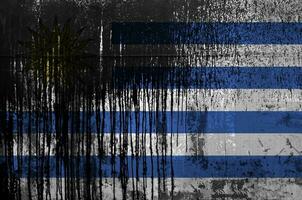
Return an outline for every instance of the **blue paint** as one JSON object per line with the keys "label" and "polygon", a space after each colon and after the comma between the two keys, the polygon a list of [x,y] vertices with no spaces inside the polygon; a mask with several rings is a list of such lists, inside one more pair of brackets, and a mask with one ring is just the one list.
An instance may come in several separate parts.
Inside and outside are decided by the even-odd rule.
{"label": "blue paint", "polygon": [[[111,133],[156,133],[160,132],[165,133],[245,133],[302,133],[302,112],[286,111],[214,111],[206,112],[192,111],[142,112],[136,112],[132,111],[120,112],[105,112],[103,117],[103,113],[99,113],[100,115],[101,123],[104,122],[104,130],[100,132]],[[11,113],[13,120],[12,132],[16,133],[21,131],[27,134],[31,123],[31,133],[53,133],[60,132],[60,126],[56,127],[56,118],[54,113],[52,113],[52,120],[42,121],[43,117],[37,119],[33,113],[29,120],[29,112],[24,112],[22,116],[15,113]],[[76,113],[69,113],[68,130],[69,133],[97,133],[96,113],[78,112],[79,117],[78,120],[72,121],[71,116],[77,114]],[[44,123],[48,126],[45,130]],[[39,119],[38,123],[34,121]],[[66,131],[61,130],[64,134]],[[38,124],[40,128],[35,125]]]}
{"label": "blue paint", "polygon": [[[171,177],[171,157],[152,156],[138,157],[127,157],[123,159],[118,156],[114,157],[103,157],[101,164],[99,157],[95,156],[89,157],[66,157],[64,163],[62,158],[50,156],[49,158],[23,156],[19,158],[22,163],[19,167],[17,157],[13,157],[13,171],[20,177],[26,177],[30,175],[28,173],[30,165],[31,177],[39,176],[40,177],[83,177],[100,177],[100,173],[105,177],[112,177],[114,173],[117,178],[123,173],[127,177],[151,177],[153,172],[153,177]],[[302,178],[302,156],[172,156],[174,177],[177,178],[230,178]],[[121,161],[128,164],[121,170]],[[153,170],[151,167],[151,162],[153,162]],[[156,161],[159,157],[159,163]],[[0,157],[4,161],[4,157]],[[165,159],[165,164],[162,163]],[[113,162],[116,165],[113,167]],[[100,170],[101,165],[102,171]]]}
{"label": "blue paint", "polygon": [[179,22],[171,22],[161,23],[153,22],[149,23],[139,22],[126,22],[122,23],[112,23],[112,43],[115,44],[282,44],[286,45],[291,44],[302,44],[302,23],[267,22],[247,23],[222,23],[218,22],[206,23],[191,22],[187,23]]}

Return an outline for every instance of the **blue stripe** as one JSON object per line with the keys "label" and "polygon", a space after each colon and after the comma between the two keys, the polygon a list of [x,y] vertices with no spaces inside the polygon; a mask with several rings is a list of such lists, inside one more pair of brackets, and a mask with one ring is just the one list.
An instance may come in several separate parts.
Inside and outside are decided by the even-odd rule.
{"label": "blue stripe", "polygon": [[124,89],[138,88],[171,89],[180,89],[178,88],[187,89],[302,89],[302,67],[140,67],[136,68],[132,67],[115,67],[113,75],[114,83],[115,88]]}
{"label": "blue stripe", "polygon": [[[209,112],[187,111],[159,112],[117,112],[105,112],[103,118],[103,113],[100,113],[101,125],[104,121],[104,128],[103,132],[108,133],[118,133],[122,132],[141,133],[154,133],[158,132],[179,133],[302,133],[302,112],[272,111],[274,112],[266,111],[262,112],[252,111],[244,111],[240,112],[236,111],[213,111]],[[22,131],[27,133],[31,124],[31,133],[42,132],[47,132],[54,133],[59,131],[60,126],[56,127],[56,121],[59,123],[60,119],[55,120],[56,118],[54,113],[51,113],[53,121],[49,120],[42,121],[41,117],[37,119],[33,113],[30,119],[29,112],[25,112],[22,116],[15,113],[10,113],[13,120],[12,130],[14,133]],[[85,133],[89,132],[93,133],[97,133],[96,113],[78,112],[68,113],[69,122],[68,131],[72,133]],[[73,121],[71,117],[79,119]]]}
{"label": "blue stripe", "polygon": [[198,22],[184,23],[177,22],[159,23],[128,22],[124,23],[112,23],[112,43],[115,44],[286,44],[302,44],[302,23],[269,23],[265,22],[253,23],[221,23],[217,22],[211,23],[196,23]]}
{"label": "blue stripe", "polygon": [[[167,177],[171,177],[171,166],[173,167],[174,178],[197,178],[212,177],[223,178],[227,177],[232,178],[234,177],[239,178],[249,177],[258,178],[288,178],[292,177],[297,178],[302,178],[302,156],[204,156],[172,156],[172,160],[173,164],[171,165],[171,156],[164,157],[158,156],[148,157],[126,157],[122,158],[118,157],[103,157],[101,165],[99,157],[94,156],[89,158],[85,157],[67,157],[64,162],[63,159],[52,157],[41,159],[41,157],[34,157],[22,156],[18,162],[17,157],[13,157],[13,170],[16,175],[22,177],[27,177],[29,174],[29,165],[31,169],[30,176],[59,177],[100,177],[101,173],[105,177],[112,177],[114,173],[118,178],[122,173],[129,177],[153,177]],[[121,167],[121,163],[128,163],[128,165]],[[100,174],[100,165],[103,170]],[[115,168],[111,165],[115,162]],[[1,161],[5,161],[3,157]],[[153,169],[151,167],[153,163]]]}

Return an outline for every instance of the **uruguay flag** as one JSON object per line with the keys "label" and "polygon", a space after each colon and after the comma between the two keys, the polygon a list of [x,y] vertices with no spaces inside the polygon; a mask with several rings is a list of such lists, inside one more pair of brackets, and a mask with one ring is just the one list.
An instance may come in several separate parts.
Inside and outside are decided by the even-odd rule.
{"label": "uruguay flag", "polygon": [[[54,187],[68,187],[65,182],[61,182],[64,186],[55,183],[59,179],[78,177],[82,180],[87,180],[87,175],[96,182],[95,188],[99,188],[103,199],[123,198],[156,199],[299,199],[302,191],[301,179],[302,175],[302,97],[301,93],[302,85],[302,25],[299,13],[293,12],[287,13],[283,8],[301,7],[298,1],[288,2],[278,1],[273,7],[269,1],[242,1],[236,0],[233,6],[234,10],[243,9],[238,15],[230,8],[229,13],[217,19],[214,15],[192,21],[175,17],[174,21],[167,22],[115,21],[111,23],[111,44],[119,53],[120,60],[112,67],[112,81],[102,111],[89,113],[89,131],[93,134],[81,136],[85,140],[92,141],[91,146],[82,148],[82,157],[68,160],[72,165],[81,167],[70,177],[64,169],[58,171],[55,155],[56,142],[55,137],[51,137],[51,146],[43,149],[51,154],[49,176]],[[142,55],[136,49],[143,46],[157,49],[160,53],[156,55],[152,53]],[[131,64],[123,62],[123,58],[134,60],[145,56],[150,56],[148,63],[140,62]],[[170,60],[163,65],[153,61],[162,56]],[[252,9],[255,2],[261,4],[262,10]],[[33,159],[32,163],[36,163],[35,158],[26,157],[26,150],[23,159]],[[102,128],[102,142],[97,134]],[[87,171],[87,162],[93,163]],[[105,154],[100,157],[100,147]],[[84,120],[87,113],[80,113]],[[29,176],[24,169],[24,177]],[[97,124],[100,117],[103,123]],[[120,99],[114,99],[117,93]],[[89,160],[84,156],[89,154]],[[171,48],[175,50],[164,51]],[[134,51],[136,56],[131,56]]]}

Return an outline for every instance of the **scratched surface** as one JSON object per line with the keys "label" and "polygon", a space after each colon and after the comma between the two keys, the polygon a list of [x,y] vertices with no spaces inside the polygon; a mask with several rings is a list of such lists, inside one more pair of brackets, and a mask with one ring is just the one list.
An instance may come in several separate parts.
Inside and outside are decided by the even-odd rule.
{"label": "scratched surface", "polygon": [[[0,195],[9,199],[188,199],[300,199],[302,192],[302,168],[299,159],[292,168],[285,160],[283,164],[288,167],[287,174],[294,173],[296,177],[266,177],[265,170],[274,169],[275,165],[265,169],[266,156],[289,156],[301,156],[302,150],[302,122],[298,115],[285,115],[278,118],[264,118],[276,133],[260,134],[254,133],[246,134],[235,131],[237,124],[235,118],[223,118],[230,127],[235,127],[233,132],[226,134],[205,133],[209,126],[203,118],[178,119],[174,117],[174,126],[183,127],[187,124],[194,125],[195,130],[189,134],[182,132],[169,133],[167,119],[157,114],[173,111],[198,111],[202,112],[221,111],[288,111],[299,112],[302,108],[302,97],[300,89],[236,89],[232,88],[215,90],[200,88],[195,88],[188,90],[181,88],[153,89],[136,84],[133,77],[122,83],[121,88],[116,87],[119,77],[115,77],[113,71],[115,66],[122,67],[160,66],[169,67],[188,66],[201,67],[300,67],[302,62],[302,45],[259,45],[173,44],[139,45],[112,44],[111,22],[302,22],[302,5],[300,0],[287,1],[283,0],[195,0],[191,1],[173,0],[169,1],[155,0],[142,1],[136,0],[123,1],[107,0],[0,0],[0,149]],[[260,156],[252,164],[251,174],[264,170],[263,177],[254,177],[250,174],[245,177],[173,177],[168,169],[172,165],[169,160],[176,155],[202,158],[200,162],[192,162],[192,168],[205,171],[212,168],[206,156]],[[139,169],[132,166],[138,158],[153,158],[159,167],[153,170],[156,175],[151,176],[146,175],[129,177],[129,173]],[[90,159],[95,156],[101,159],[109,158],[102,166],[108,166],[111,170],[116,164],[111,160],[118,158],[125,162],[116,167],[117,172],[109,171],[110,177],[98,172],[100,163],[87,162],[80,166],[80,161],[70,161],[75,157],[81,156]],[[214,166],[233,173],[234,169],[227,169],[227,163],[217,160]],[[34,162],[23,162],[21,157],[31,158],[40,157],[36,168]],[[55,27],[56,22],[61,31],[48,37],[54,29],[46,32],[47,27]],[[256,121],[260,123],[262,118],[245,122],[247,127],[257,127]],[[142,125],[144,130],[142,134],[128,128]],[[183,165],[174,166],[185,174],[191,174]],[[287,130],[296,130],[289,133],[280,132],[279,126]],[[61,43],[72,37],[76,37],[72,43]],[[122,111],[122,115],[116,117],[112,111]],[[49,158],[56,160],[56,165],[51,166]],[[87,41],[87,45],[82,46],[76,41]],[[142,116],[132,115],[123,111],[131,111]],[[81,34],[77,39],[77,31],[84,27]],[[60,174],[66,172],[63,176],[56,177],[49,174]],[[156,129],[156,134],[151,135],[149,129]],[[169,82],[158,82],[164,88]],[[102,115],[107,111],[110,121]],[[107,125],[109,134],[104,134]],[[221,121],[214,120],[219,127]],[[40,29],[41,35],[35,35]],[[65,70],[61,70],[62,66],[67,66]],[[128,156],[132,163],[126,161]],[[43,20],[43,26],[38,24]]]}

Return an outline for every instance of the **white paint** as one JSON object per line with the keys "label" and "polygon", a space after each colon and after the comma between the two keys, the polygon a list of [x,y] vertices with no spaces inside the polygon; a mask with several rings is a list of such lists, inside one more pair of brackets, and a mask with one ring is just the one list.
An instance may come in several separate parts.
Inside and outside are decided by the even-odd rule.
{"label": "white paint", "polygon": [[[269,200],[276,199],[297,200],[301,199],[302,184],[301,179],[285,178],[214,178],[173,178],[174,189],[173,194],[181,199],[194,199],[198,198],[205,199],[213,199],[213,195],[222,194],[230,195],[235,194],[245,195],[249,199],[271,199]],[[141,179],[129,178],[127,186],[127,192],[135,190],[132,185],[137,186],[139,191],[143,193],[144,187],[146,192],[146,199],[151,199],[153,189],[154,200],[158,200],[161,192],[161,198],[170,199],[172,188],[172,178],[161,179],[155,178],[153,180],[154,185],[152,189],[152,179],[150,178]],[[120,179],[104,178],[102,181],[103,186],[102,187],[103,199],[113,199],[113,195],[115,194],[116,199],[122,199],[122,189]],[[49,178],[49,192],[51,196],[51,199],[54,199],[57,193],[60,199],[60,193],[64,199],[65,191],[65,186],[72,184],[76,186],[77,182],[70,179],[68,183],[66,178]],[[24,178],[21,179],[22,197],[27,200],[28,194],[28,180]],[[95,185],[95,188],[91,187],[91,192],[92,192],[99,197],[99,184],[100,178],[92,179],[89,185]],[[36,179],[32,179],[30,186],[33,197],[37,192],[37,186]],[[80,196],[83,196],[85,188],[85,179],[80,179],[78,183],[80,187]],[[45,183],[44,189],[47,189],[47,180]],[[44,190],[44,198],[46,195],[47,190]],[[76,189],[74,194],[78,195],[78,191]],[[127,198],[131,199],[131,192]],[[166,192],[166,196],[162,194]]]}
{"label": "white paint", "polygon": [[[135,106],[131,99],[117,99],[117,105],[120,100],[125,106],[121,108],[118,106],[114,108],[116,111],[125,110],[155,111],[158,105],[160,110],[166,107],[164,110],[171,111],[171,110],[176,111],[222,111],[302,111],[302,95],[301,90],[297,89],[290,90],[286,89],[219,89],[215,90],[209,89],[200,89],[180,90],[175,89],[171,90],[140,90],[138,96],[139,104]],[[107,97],[105,106],[105,110],[110,110],[109,101]],[[164,95],[168,96],[165,102],[161,100]],[[131,89],[130,91],[130,97],[131,95]],[[108,97],[113,98],[115,97]]]}
{"label": "white paint", "polygon": [[[116,149],[116,154],[120,154],[120,144],[125,142],[128,144],[127,155],[145,155],[149,156],[153,151],[153,155],[181,155],[186,156],[203,155],[207,156],[212,155],[223,156],[240,155],[244,156],[249,155],[255,156],[292,155],[302,155],[302,134],[177,134],[168,134],[165,136],[157,134],[144,134],[140,134],[137,136],[134,134],[128,134],[127,137],[122,135],[120,140],[120,134],[115,134],[114,144]],[[54,134],[51,138],[50,147],[45,142],[43,146],[44,137],[42,133],[37,141],[33,134],[31,148],[29,148],[29,138],[27,135],[23,135],[23,140],[15,136],[13,149],[14,155],[29,155],[29,149],[32,155],[45,155],[56,156],[56,140]],[[71,135],[69,135],[68,141],[70,152],[76,155],[79,151],[81,155],[85,155],[87,149],[86,145],[82,146],[82,141],[87,141],[87,136],[84,137],[77,133],[71,141]],[[99,145],[97,135],[91,135],[92,140],[89,148],[91,148],[91,155],[98,155],[99,153],[98,149]],[[111,144],[113,143],[110,138],[110,134],[106,134],[104,137],[103,147],[106,155],[111,155]],[[133,144],[133,148],[131,148],[131,139]]]}
{"label": "white paint", "polygon": [[[165,56],[179,56],[172,65],[179,66],[202,66],[213,67],[211,66],[220,67],[234,66],[247,67],[271,67],[278,66],[282,67],[295,66],[302,66],[302,45],[214,45],[192,44],[188,45],[184,44],[185,45],[157,45],[156,51],[151,53],[153,57],[159,56],[163,56],[166,54],[159,54],[156,52],[161,52],[165,49],[168,49],[174,47],[178,53],[172,54],[168,54]],[[123,53],[124,58],[128,58],[125,56],[152,56],[142,52],[142,49],[154,49],[154,45],[127,45],[127,49],[132,53]],[[130,57],[127,59],[134,59],[136,58]]]}

